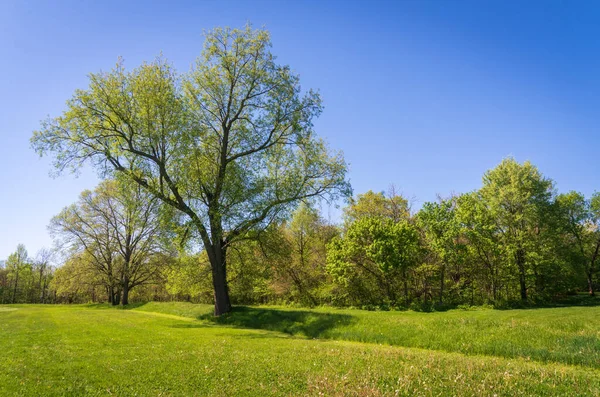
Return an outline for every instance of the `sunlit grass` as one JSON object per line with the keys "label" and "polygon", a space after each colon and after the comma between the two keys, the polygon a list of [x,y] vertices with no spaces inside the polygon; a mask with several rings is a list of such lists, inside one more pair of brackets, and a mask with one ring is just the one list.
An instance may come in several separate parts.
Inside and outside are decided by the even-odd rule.
{"label": "sunlit grass", "polygon": [[357,310],[316,309],[312,310],[277,307],[238,307],[230,314],[220,318],[211,317],[212,306],[175,302],[171,303],[149,303],[133,310],[169,313],[199,319],[213,323],[249,328],[273,330],[293,335],[315,338],[354,341],[438,350],[468,354],[477,354],[588,366],[600,369],[600,307],[576,307],[510,310],[503,311],[487,309],[468,311],[457,310],[433,313],[405,312],[373,312]]}
{"label": "sunlit grass", "polygon": [[[367,312],[329,309],[297,310],[278,308],[239,308],[226,318],[216,320],[209,315],[212,307],[205,305],[151,303],[128,310],[106,309],[102,306],[11,306],[12,311],[0,310],[0,395],[309,395],[491,395],[600,395],[600,372],[597,368],[599,320],[597,308],[575,308],[501,312],[491,311],[433,313],[391,312]],[[571,358],[578,340],[590,360]],[[363,343],[334,340],[316,340],[311,338],[343,339],[370,342]],[[406,347],[401,345],[425,347],[432,350]],[[503,358],[512,354],[523,358]],[[463,346],[470,339],[470,349]],[[508,344],[515,345],[511,353]]]}

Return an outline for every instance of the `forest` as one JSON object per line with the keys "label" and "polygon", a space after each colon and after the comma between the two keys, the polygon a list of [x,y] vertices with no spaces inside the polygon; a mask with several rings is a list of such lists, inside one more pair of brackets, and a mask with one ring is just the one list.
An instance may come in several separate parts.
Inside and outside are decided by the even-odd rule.
{"label": "forest", "polygon": [[[482,176],[482,185],[478,190],[425,203],[417,210],[393,187],[387,192],[367,192],[348,199],[341,224],[327,222],[313,203],[304,201],[293,212],[290,218],[271,223],[265,229],[251,232],[227,250],[228,284],[232,302],[236,304],[282,304],[312,307],[323,305],[377,309],[441,310],[460,306],[489,305],[500,308],[544,304],[567,299],[578,292],[594,295],[597,288],[600,257],[600,193],[587,198],[576,192],[558,193],[555,184],[533,165],[508,158]],[[0,303],[69,303],[110,302],[114,305],[146,301],[187,301],[201,303],[213,303],[210,262],[205,252],[198,249],[189,229],[176,214],[138,186],[115,179],[103,181],[94,191],[83,191],[78,201],[55,216],[49,226],[59,250],[44,250],[31,258],[22,245],[9,257],[0,273]],[[58,267],[50,266],[52,256],[65,263]]]}

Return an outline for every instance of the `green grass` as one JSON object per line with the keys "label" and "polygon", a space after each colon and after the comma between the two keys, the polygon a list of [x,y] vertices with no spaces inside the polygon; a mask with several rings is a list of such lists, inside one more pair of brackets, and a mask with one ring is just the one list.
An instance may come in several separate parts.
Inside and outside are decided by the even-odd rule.
{"label": "green grass", "polygon": [[512,310],[501,311],[495,310],[452,311],[431,313],[408,312],[373,312],[357,310],[316,309],[312,310],[291,309],[279,307],[236,307],[233,313],[218,318],[212,317],[212,306],[178,302],[174,303],[148,303],[132,310],[158,312],[193,318],[221,325],[277,331],[291,335],[314,338],[352,341],[429,349],[473,355],[478,354],[585,366],[600,369],[600,307],[578,307]]}
{"label": "green grass", "polygon": [[240,307],[229,315],[217,319],[210,316],[211,306],[179,303],[151,303],[120,310],[100,305],[58,306],[25,305],[0,306],[0,395],[116,395],[120,396],[205,395],[430,395],[600,395],[600,307],[587,307],[502,311],[452,311],[443,313],[373,312],[328,309],[298,310],[275,307]]}

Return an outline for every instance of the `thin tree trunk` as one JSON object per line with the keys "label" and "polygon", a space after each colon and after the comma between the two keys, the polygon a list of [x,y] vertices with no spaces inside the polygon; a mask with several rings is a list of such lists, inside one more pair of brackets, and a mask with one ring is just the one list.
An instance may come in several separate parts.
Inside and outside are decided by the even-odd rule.
{"label": "thin tree trunk", "polygon": [[525,273],[525,262],[524,253],[522,249],[518,249],[516,253],[516,260],[519,272],[520,293],[522,302],[527,302],[527,293]]}
{"label": "thin tree trunk", "polygon": [[119,291],[117,290],[114,295],[114,298],[113,305],[116,306],[120,304],[121,296],[121,291]]}
{"label": "thin tree trunk", "polygon": [[587,275],[588,281],[588,287],[590,296],[595,296],[595,290],[594,292],[593,282],[594,264],[600,253],[600,240],[598,241],[597,241],[594,253],[590,261],[590,265],[588,269]]}
{"label": "thin tree trunk", "polygon": [[44,268],[40,266],[40,276],[39,280],[40,298],[40,303],[43,303],[43,294],[44,296],[43,289],[43,283],[42,285],[43,278],[43,274]]}
{"label": "thin tree trunk", "polygon": [[17,291],[18,281],[19,272],[17,270],[15,278],[15,283],[13,291],[12,301],[13,305],[16,301],[16,295]]}
{"label": "thin tree trunk", "polygon": [[439,303],[442,304],[443,302],[444,285],[445,273],[445,269],[446,267],[444,262],[441,267],[440,287]]}
{"label": "thin tree trunk", "polygon": [[593,273],[591,272],[591,268],[590,271],[587,272],[587,276],[589,295],[591,296],[595,296],[595,293],[593,283]]}
{"label": "thin tree trunk", "polygon": [[404,292],[405,300],[406,300],[405,304],[408,304],[409,298],[408,284],[407,275],[406,269],[403,269],[403,276]]}
{"label": "thin tree trunk", "polygon": [[391,285],[390,284],[387,280],[384,280],[384,283],[386,291],[387,297],[392,304],[395,304],[396,302],[396,296]]}

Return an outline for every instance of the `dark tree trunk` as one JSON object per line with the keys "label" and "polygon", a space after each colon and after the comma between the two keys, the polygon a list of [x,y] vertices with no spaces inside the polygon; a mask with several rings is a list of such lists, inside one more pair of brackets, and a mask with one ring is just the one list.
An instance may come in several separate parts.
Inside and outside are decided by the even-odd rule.
{"label": "dark tree trunk", "polygon": [[122,305],[126,305],[128,304],[129,286],[129,281],[127,280],[126,279],[123,285],[122,300]]}
{"label": "dark tree trunk", "polygon": [[219,316],[228,312],[231,310],[231,306],[228,287],[226,269],[226,250],[221,241],[220,245],[218,242],[207,252],[211,263],[213,284],[214,290],[215,316]]}
{"label": "dark tree trunk", "polygon": [[386,280],[384,280],[385,290],[386,288],[386,294],[389,301],[393,304],[397,303],[396,302],[396,296],[392,287],[388,281]]}
{"label": "dark tree trunk", "polygon": [[590,271],[588,271],[587,274],[587,278],[589,294],[591,296],[595,296],[595,292],[593,284],[593,273]]}
{"label": "dark tree trunk", "polygon": [[121,291],[113,289],[111,300],[112,305],[115,306],[119,305],[119,304],[121,300]]}

